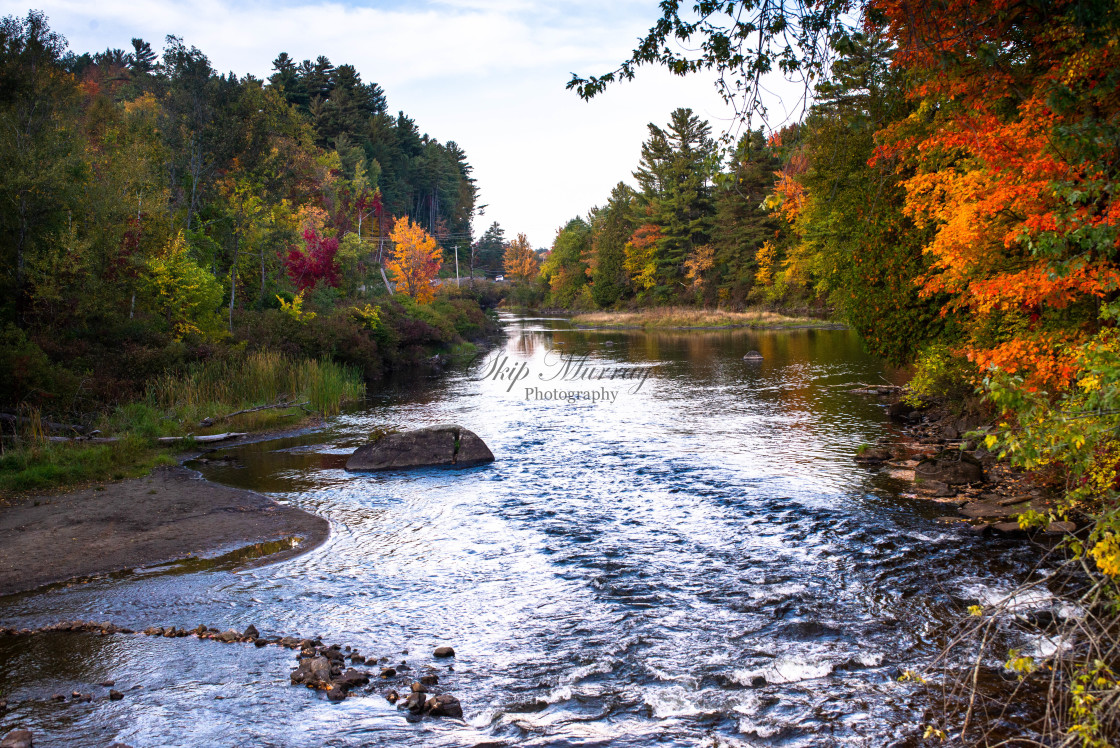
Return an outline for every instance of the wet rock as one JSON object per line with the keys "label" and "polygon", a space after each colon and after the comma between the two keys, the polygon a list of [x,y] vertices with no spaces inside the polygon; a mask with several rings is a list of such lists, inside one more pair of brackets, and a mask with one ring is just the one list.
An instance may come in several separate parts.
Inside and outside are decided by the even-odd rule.
{"label": "wet rock", "polygon": [[395,704],[400,698],[398,692],[394,690],[390,690],[385,697],[391,704]]}
{"label": "wet rock", "polygon": [[385,678],[389,678],[393,677],[397,675],[397,670],[392,667],[381,668],[380,677]]}
{"label": "wet rock", "polygon": [[428,689],[426,685],[420,682],[416,681],[411,684],[410,687],[411,692],[416,693],[428,693]]}
{"label": "wet rock", "polygon": [[50,698],[51,701],[65,701],[66,697],[65,695],[60,693],[55,693]]}
{"label": "wet rock", "polygon": [[748,361],[752,361],[756,362],[764,360],[763,356],[760,352],[752,350],[744,354],[741,360]]}
{"label": "wet rock", "polygon": [[1000,522],[992,525],[993,530],[1002,534],[1017,534],[1023,531],[1017,521],[1012,522]]}
{"label": "wet rock", "polygon": [[446,465],[466,466],[492,462],[495,458],[484,442],[474,433],[458,425],[443,425],[402,432],[386,434],[376,441],[358,448],[347,461],[346,470],[384,470]]}
{"label": "wet rock", "polygon": [[279,640],[279,645],[291,649],[295,649],[300,647],[300,641],[294,637],[284,637]]}
{"label": "wet rock", "polygon": [[882,448],[870,448],[857,453],[855,458],[857,462],[870,463],[886,462],[894,457],[891,452]]}
{"label": "wet rock", "polygon": [[441,646],[434,649],[433,656],[437,658],[446,658],[455,656],[455,650],[449,646]]}
{"label": "wet rock", "polygon": [[422,712],[426,703],[426,694],[413,692],[406,697],[402,703],[403,708],[414,714],[418,714]]}
{"label": "wet rock", "polygon": [[463,713],[462,708],[458,699],[450,694],[442,694],[429,700],[426,705],[426,710],[429,715],[436,717],[442,717],[463,718]]}
{"label": "wet rock", "polygon": [[912,409],[910,405],[901,400],[891,404],[887,407],[887,414],[890,418],[903,421],[908,420]]}
{"label": "wet rock", "polygon": [[982,502],[971,502],[961,507],[959,510],[963,515],[972,518],[1003,518],[1019,514],[1013,509],[992,503]]}
{"label": "wet rock", "polygon": [[259,632],[254,625],[250,624],[245,630],[242,635],[243,637],[251,639],[255,639],[260,636]]}
{"label": "wet rock", "polygon": [[240,638],[240,634],[233,630],[228,630],[218,635],[217,639],[225,643],[231,643],[236,641]]}
{"label": "wet rock", "polygon": [[439,680],[438,676],[434,674],[428,674],[420,677],[419,682],[427,686],[430,686],[438,684]]}
{"label": "wet rock", "polygon": [[348,690],[365,685],[369,683],[369,674],[367,673],[350,668],[333,681],[335,686]]}
{"label": "wet rock", "polygon": [[118,690],[112,689],[109,691],[108,698],[112,701],[118,701],[124,699],[124,694]]}
{"label": "wet rock", "polygon": [[915,469],[916,478],[926,481],[935,481],[951,485],[957,485],[984,482],[984,472],[983,467],[979,461],[969,455],[959,452],[946,452],[937,457],[919,462]]}
{"label": "wet rock", "polygon": [[347,696],[347,692],[346,690],[332,684],[327,686],[326,694],[329,701],[336,702],[343,701]]}
{"label": "wet rock", "polygon": [[355,664],[366,664],[366,658],[358,653],[356,652],[349,656],[350,661]]}
{"label": "wet rock", "polygon": [[97,684],[103,687],[111,687],[115,685],[115,680],[105,680]]}
{"label": "wet rock", "polygon": [[1075,523],[1068,521],[1055,521],[1049,523],[1045,530],[1046,533],[1051,534],[1064,534],[1073,533],[1077,530],[1077,526]]}
{"label": "wet rock", "polygon": [[927,495],[938,498],[948,498],[956,495],[956,492],[947,483],[940,481],[923,481],[920,490]]}
{"label": "wet rock", "polygon": [[302,684],[312,688],[325,688],[331,682],[331,669],[330,660],[321,656],[303,659],[297,668],[292,672],[290,677],[293,685]]}
{"label": "wet rock", "polygon": [[33,733],[28,730],[18,729],[10,732],[0,741],[0,748],[32,748],[33,744]]}

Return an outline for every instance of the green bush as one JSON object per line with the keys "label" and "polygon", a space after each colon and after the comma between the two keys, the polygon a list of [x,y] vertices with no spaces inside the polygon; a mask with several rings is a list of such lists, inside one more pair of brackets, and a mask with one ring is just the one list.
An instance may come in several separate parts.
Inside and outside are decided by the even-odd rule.
{"label": "green bush", "polygon": [[946,398],[953,402],[964,402],[976,391],[976,367],[963,356],[953,353],[947,345],[939,343],[926,347],[918,356],[915,366],[915,373],[909,384],[909,392],[905,399],[910,405],[919,406],[932,399]]}

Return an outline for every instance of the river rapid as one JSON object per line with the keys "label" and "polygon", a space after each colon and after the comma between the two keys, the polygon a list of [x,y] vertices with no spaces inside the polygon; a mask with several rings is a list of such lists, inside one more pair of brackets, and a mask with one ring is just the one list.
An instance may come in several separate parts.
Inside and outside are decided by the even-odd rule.
{"label": "river rapid", "polygon": [[[142,636],[45,635],[0,642],[0,695],[10,700],[0,728],[24,725],[36,732],[36,746],[105,746],[117,739],[133,746],[917,746],[932,706],[927,692],[898,678],[905,670],[919,670],[941,651],[964,607],[1010,589],[1024,579],[1038,553],[1021,542],[978,537],[937,519],[947,508],[899,497],[903,486],[853,463],[854,451],[890,429],[882,405],[847,390],[887,375],[849,330],[587,332],[562,319],[504,316],[505,339],[485,357],[442,375],[371,387],[370,398],[309,435],[229,449],[229,461],[196,465],[209,479],[262,492],[329,519],[332,533],[326,544],[284,563],[251,568],[225,563],[173,566],[0,599],[0,624],[32,627],[66,619],[110,620],[123,626],[256,627],[264,634],[315,636],[416,668],[438,667],[440,686],[461,699],[466,719],[411,722],[376,692],[329,704],[320,693],[289,685],[292,650]],[[490,445],[497,462],[469,469],[353,474],[342,469],[347,455],[377,429],[452,422],[473,430]],[[60,705],[46,701],[53,692],[90,691],[103,680],[114,680],[126,699]],[[594,371],[607,373],[601,380],[561,381],[564,361]],[[444,643],[455,647],[454,671],[430,653]],[[496,356],[526,376],[512,381]],[[741,359],[752,349],[763,355],[758,363]]]}

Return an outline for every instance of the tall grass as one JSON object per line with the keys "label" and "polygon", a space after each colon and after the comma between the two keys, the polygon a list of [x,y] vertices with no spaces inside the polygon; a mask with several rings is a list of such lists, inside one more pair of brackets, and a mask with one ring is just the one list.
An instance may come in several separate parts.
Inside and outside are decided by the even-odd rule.
{"label": "tall grass", "polygon": [[221,416],[232,411],[275,403],[283,399],[294,403],[307,401],[312,409],[325,415],[337,414],[342,404],[364,397],[365,387],[359,370],[327,360],[294,360],[280,353],[266,350],[249,354],[244,357],[201,362],[192,366],[183,374],[165,374],[149,384],[145,399],[148,404],[179,420],[187,422]]}
{"label": "tall grass", "polygon": [[[197,363],[181,374],[164,374],[149,384],[143,400],[118,407],[99,423],[101,431],[119,439],[111,443],[57,443],[48,440],[37,409],[21,411],[25,418],[18,434],[9,434],[0,444],[0,497],[16,492],[52,489],[70,484],[138,476],[157,464],[175,464],[156,441],[156,437],[234,429],[251,430],[275,426],[306,414],[300,404],[326,416],[338,413],[343,404],[364,397],[365,386],[359,370],[326,360],[295,360],[277,352],[264,351],[238,357]],[[293,406],[251,412],[224,419],[233,412],[285,401]],[[211,427],[200,426],[206,417],[215,421]]]}

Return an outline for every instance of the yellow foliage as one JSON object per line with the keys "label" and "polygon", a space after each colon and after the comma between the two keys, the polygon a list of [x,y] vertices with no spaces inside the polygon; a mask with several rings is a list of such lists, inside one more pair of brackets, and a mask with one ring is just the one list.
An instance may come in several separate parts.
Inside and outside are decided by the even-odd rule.
{"label": "yellow foliage", "polygon": [[276,297],[280,305],[281,311],[285,314],[298,322],[303,322],[311,320],[316,317],[316,313],[312,312],[304,312],[302,309],[305,291],[302,290],[296,294],[291,303],[286,302],[281,296],[277,295]]}
{"label": "yellow foliage", "polygon": [[1112,577],[1120,576],[1120,539],[1114,534],[1108,533],[1099,540],[1088,553],[1093,557],[1102,573]]}

